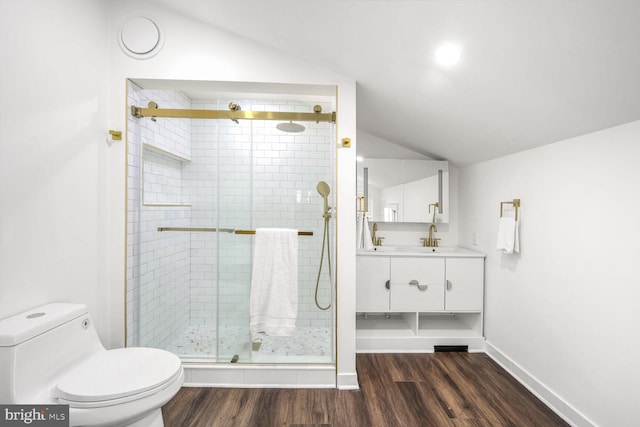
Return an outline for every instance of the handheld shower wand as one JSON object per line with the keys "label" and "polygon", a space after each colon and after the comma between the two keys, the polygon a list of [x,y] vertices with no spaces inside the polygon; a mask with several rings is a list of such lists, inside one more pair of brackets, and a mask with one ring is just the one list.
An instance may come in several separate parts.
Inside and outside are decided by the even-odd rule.
{"label": "handheld shower wand", "polygon": [[332,290],[332,280],[331,261],[329,235],[329,220],[331,216],[330,210],[328,202],[328,197],[330,193],[330,187],[326,182],[320,181],[317,185],[317,191],[324,199],[324,214],[323,212],[324,223],[323,240],[319,267],[315,291],[315,302],[318,308],[322,310],[327,310],[331,307],[331,303],[324,307],[319,304],[318,299],[319,282],[320,280],[323,263],[325,248],[326,245],[329,274],[330,290]]}
{"label": "handheld shower wand", "polygon": [[330,193],[330,189],[329,185],[325,182],[324,181],[320,181],[317,185],[317,190],[320,195],[323,196],[324,200],[324,212],[323,216],[325,219],[331,217],[331,214],[329,213],[328,198],[328,197]]}

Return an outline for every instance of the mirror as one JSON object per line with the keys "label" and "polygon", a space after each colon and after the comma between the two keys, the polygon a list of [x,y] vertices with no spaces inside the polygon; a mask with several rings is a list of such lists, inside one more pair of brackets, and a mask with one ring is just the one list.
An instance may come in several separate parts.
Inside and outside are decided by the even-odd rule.
{"label": "mirror", "polygon": [[447,161],[396,159],[363,159],[357,166],[357,195],[361,197],[358,207],[358,211],[366,211],[370,221],[387,222],[449,223],[449,170]]}

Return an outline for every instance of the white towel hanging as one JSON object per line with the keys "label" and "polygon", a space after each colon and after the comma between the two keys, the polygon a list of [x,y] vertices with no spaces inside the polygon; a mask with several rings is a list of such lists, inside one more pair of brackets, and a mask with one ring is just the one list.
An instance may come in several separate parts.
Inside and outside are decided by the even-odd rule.
{"label": "white towel hanging", "polygon": [[373,249],[373,244],[371,234],[369,227],[368,219],[366,216],[366,212],[358,215],[357,232],[357,249],[362,249],[369,250]]}
{"label": "white towel hanging", "polygon": [[357,221],[356,236],[357,234],[356,241],[357,249],[361,249],[364,248],[363,243],[363,233],[364,213],[358,213],[356,223]]}
{"label": "white towel hanging", "polygon": [[363,224],[363,226],[364,231],[363,234],[364,249],[369,250],[373,249],[374,245],[373,244],[371,233],[369,226],[369,221],[365,214]]}
{"label": "white towel hanging", "polygon": [[250,329],[252,337],[262,332],[272,336],[291,336],[295,330],[298,306],[298,285],[297,281],[298,261],[298,231],[289,229],[257,229],[256,232],[252,272],[250,302]]}
{"label": "white towel hanging", "polygon": [[502,216],[499,223],[496,248],[503,253],[507,254],[520,253],[519,234],[519,224],[521,216],[521,208],[518,213],[519,217],[517,221],[514,216]]}

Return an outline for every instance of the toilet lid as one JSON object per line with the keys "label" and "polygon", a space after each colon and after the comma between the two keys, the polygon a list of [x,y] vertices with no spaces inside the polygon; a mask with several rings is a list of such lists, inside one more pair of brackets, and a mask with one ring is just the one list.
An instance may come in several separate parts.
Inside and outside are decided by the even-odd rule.
{"label": "toilet lid", "polygon": [[56,388],[56,397],[71,401],[86,402],[95,402],[116,399],[141,393],[160,386],[173,378],[181,368],[180,359],[172,353],[162,350],[150,348],[128,348],[103,351],[92,356],[64,375],[58,382]]}

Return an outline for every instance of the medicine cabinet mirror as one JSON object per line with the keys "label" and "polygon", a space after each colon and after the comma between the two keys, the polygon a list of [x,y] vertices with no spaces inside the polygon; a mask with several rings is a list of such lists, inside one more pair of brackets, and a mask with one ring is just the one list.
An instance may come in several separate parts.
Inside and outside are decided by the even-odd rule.
{"label": "medicine cabinet mirror", "polygon": [[365,211],[371,221],[386,222],[449,223],[449,170],[447,161],[399,159],[363,159],[357,166],[357,190],[359,198],[358,211]]}

